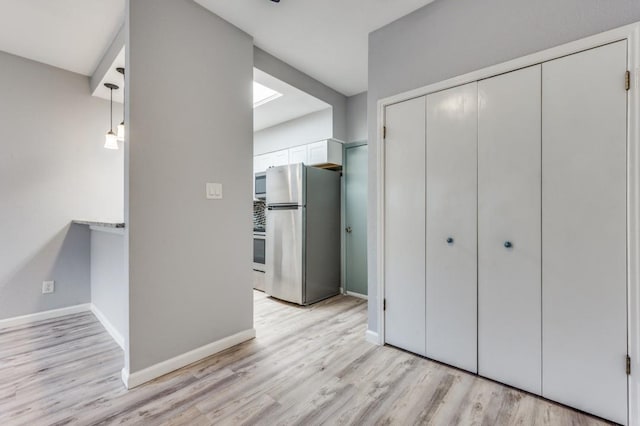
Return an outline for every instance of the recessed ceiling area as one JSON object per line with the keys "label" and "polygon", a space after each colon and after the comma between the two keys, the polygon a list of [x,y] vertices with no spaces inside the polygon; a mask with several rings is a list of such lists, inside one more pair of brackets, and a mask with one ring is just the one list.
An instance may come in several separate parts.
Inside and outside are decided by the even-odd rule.
{"label": "recessed ceiling area", "polygon": [[199,4],[253,36],[255,45],[328,86],[348,96],[367,91],[368,34],[373,31],[433,1],[429,0],[292,0],[282,0],[278,3],[267,0],[222,1],[218,0],[194,0]]}
{"label": "recessed ceiling area", "polygon": [[124,76],[116,70],[119,66],[126,69],[125,63],[126,57],[125,47],[124,46],[114,60],[111,66],[93,92],[93,96],[96,96],[108,100],[110,99],[110,90],[103,85],[106,83],[110,83],[118,85],[119,89],[113,91],[113,98],[114,102],[123,103],[124,101]]}
{"label": "recessed ceiling area", "polygon": [[123,23],[125,14],[125,0],[2,0],[0,16],[0,50],[23,57],[85,75],[92,75],[101,59]]}
{"label": "recessed ceiling area", "polygon": [[258,131],[299,117],[331,107],[329,104],[314,97],[258,69],[254,68],[254,81],[281,94],[281,96],[254,108],[254,131]]}

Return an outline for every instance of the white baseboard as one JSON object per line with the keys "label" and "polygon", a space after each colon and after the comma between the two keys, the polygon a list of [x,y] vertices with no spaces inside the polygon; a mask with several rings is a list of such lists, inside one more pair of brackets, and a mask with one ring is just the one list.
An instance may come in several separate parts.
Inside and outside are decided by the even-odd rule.
{"label": "white baseboard", "polygon": [[91,311],[94,315],[100,322],[116,343],[124,350],[125,348],[125,342],[124,338],[117,330],[102,312],[92,303],[90,306]]}
{"label": "white baseboard", "polygon": [[122,375],[122,380],[127,388],[131,389],[159,377],[198,361],[246,341],[253,339],[256,334],[255,329],[252,328],[235,334],[187,352],[170,359],[151,366],[137,372],[131,373],[123,368]]}
{"label": "white baseboard", "polygon": [[367,330],[366,333],[366,341],[373,344],[378,345],[382,345],[382,342],[380,342],[379,334],[378,333],[371,330]]}
{"label": "white baseboard", "polygon": [[18,326],[39,321],[42,321],[55,318],[78,313],[90,311],[91,309],[91,303],[76,305],[63,308],[39,312],[31,314],[9,318],[0,320],[0,329]]}
{"label": "white baseboard", "polygon": [[358,298],[366,300],[368,300],[368,297],[369,296],[358,293],[347,291],[346,290],[346,295],[352,296]]}

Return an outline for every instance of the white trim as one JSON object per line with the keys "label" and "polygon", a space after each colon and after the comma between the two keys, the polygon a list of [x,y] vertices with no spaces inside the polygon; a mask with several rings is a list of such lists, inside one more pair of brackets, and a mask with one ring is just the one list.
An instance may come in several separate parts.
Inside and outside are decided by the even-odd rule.
{"label": "white trim", "polygon": [[367,300],[368,300],[368,296],[359,293],[348,291],[345,292],[346,295],[351,296],[362,299]]}
{"label": "white trim", "polygon": [[383,302],[384,295],[384,140],[382,131],[385,121],[385,108],[390,105],[453,87],[488,78],[518,69],[542,63],[561,57],[621,40],[628,40],[628,67],[632,72],[632,87],[628,99],[628,209],[627,216],[628,248],[627,252],[628,282],[628,350],[632,360],[632,372],[628,381],[628,391],[629,425],[640,425],[640,354],[640,23],[635,23],[529,55],[409,91],[378,100],[377,105],[377,156],[378,178],[376,183],[378,220],[376,225],[377,233],[377,311],[380,345],[385,343]]}
{"label": "white trim", "polygon": [[132,373],[123,369],[122,372],[122,380],[127,388],[131,389],[164,375],[188,365],[196,362],[234,346],[249,340],[255,338],[256,334],[255,329],[251,328],[203,346],[177,356],[146,368],[140,371]]}
{"label": "white trim", "polygon": [[631,374],[628,381],[629,425],[640,425],[640,260],[640,120],[637,119],[640,115],[640,24],[635,24],[628,38],[628,68],[632,73],[632,84],[628,99],[628,179],[627,222],[628,241],[627,256],[628,278],[628,352],[632,362]]}
{"label": "white trim", "polygon": [[60,317],[73,314],[90,311],[91,304],[87,303],[52,310],[44,311],[26,315],[13,317],[0,320],[0,329],[18,326],[31,323]]}
{"label": "white trim", "polygon": [[125,342],[124,338],[120,333],[107,318],[100,310],[97,306],[92,303],[90,306],[90,310],[117,344],[125,351]]}
{"label": "white trim", "polygon": [[379,346],[383,344],[380,338],[379,334],[374,331],[370,330],[367,330],[365,336],[367,342],[374,344]]}

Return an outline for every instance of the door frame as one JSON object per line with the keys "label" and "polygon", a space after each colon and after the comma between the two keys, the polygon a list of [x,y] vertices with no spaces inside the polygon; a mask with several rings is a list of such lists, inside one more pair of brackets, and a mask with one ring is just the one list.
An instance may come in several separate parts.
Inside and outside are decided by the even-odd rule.
{"label": "door frame", "polygon": [[354,142],[344,143],[342,148],[343,168],[341,172],[341,266],[341,294],[348,295],[361,298],[368,299],[368,296],[352,293],[347,290],[347,280],[346,271],[347,267],[346,248],[346,236],[345,232],[346,226],[346,179],[345,172],[348,167],[347,158],[347,149],[359,147],[364,145],[368,145],[368,141],[363,140]]}
{"label": "door frame", "polygon": [[[627,304],[627,323],[628,353],[631,358],[631,373],[628,377],[628,425],[640,424],[640,375],[640,22],[638,22],[568,43],[432,84],[384,98],[377,101],[377,128],[376,133],[377,176],[376,183],[377,201],[376,205],[377,215],[376,232],[377,252],[376,259],[377,299],[374,309],[378,319],[378,336],[371,330],[367,332],[367,339],[380,345],[385,344],[385,320],[383,307],[385,290],[384,275],[385,250],[384,227],[385,142],[384,138],[385,108],[391,105],[468,83],[485,79],[619,41],[627,40],[627,67],[631,72],[631,87],[627,97]],[[621,76],[621,86],[625,77]],[[621,368],[625,367],[621,359]]]}

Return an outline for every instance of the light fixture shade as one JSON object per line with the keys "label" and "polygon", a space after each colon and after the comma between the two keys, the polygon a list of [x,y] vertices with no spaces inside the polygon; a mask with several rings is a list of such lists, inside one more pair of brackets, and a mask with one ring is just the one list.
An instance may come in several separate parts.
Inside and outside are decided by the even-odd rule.
{"label": "light fixture shade", "polygon": [[117,127],[117,140],[122,142],[125,138],[125,125],[123,120]]}
{"label": "light fixture shade", "polygon": [[117,135],[111,131],[109,131],[106,135],[104,148],[109,149],[117,150],[118,146]]}

